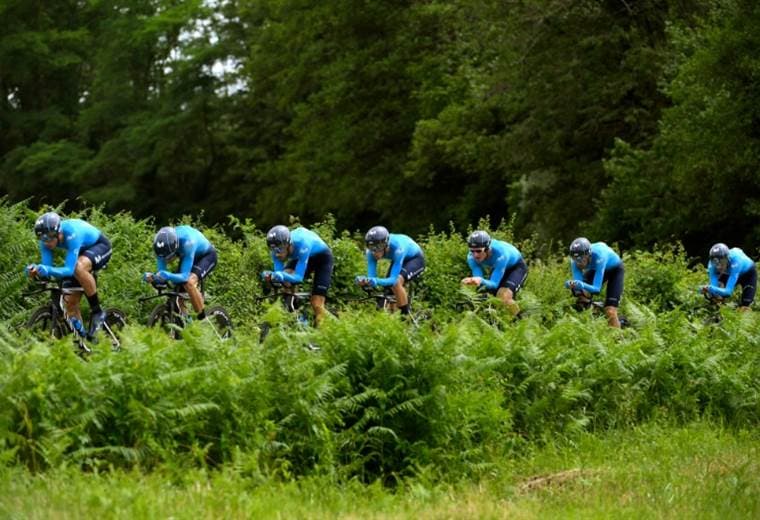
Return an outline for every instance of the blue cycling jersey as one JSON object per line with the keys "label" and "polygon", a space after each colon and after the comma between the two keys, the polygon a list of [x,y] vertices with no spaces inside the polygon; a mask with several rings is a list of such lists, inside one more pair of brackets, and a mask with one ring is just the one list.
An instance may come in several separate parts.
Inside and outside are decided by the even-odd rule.
{"label": "blue cycling jersey", "polygon": [[[66,251],[64,265],[61,267],[50,267],[48,270],[49,276],[57,278],[65,278],[73,276],[78,258],[81,250],[89,247],[96,243],[100,238],[102,234],[99,229],[85,221],[78,219],[66,219],[61,222],[60,230],[63,235],[63,239],[57,243],[56,249],[62,249]],[[41,254],[41,264],[48,266],[53,266],[53,252],[44,246],[44,241],[40,240],[39,247]]]}
{"label": "blue cycling jersey", "polygon": [[158,276],[175,284],[184,283],[188,281],[195,258],[204,255],[212,249],[212,245],[202,233],[193,227],[185,225],[175,227],[179,242],[177,255],[181,264],[178,272],[174,273],[167,271],[167,264],[165,258],[157,257]]}
{"label": "blue cycling jersey", "polygon": [[[710,262],[708,262],[708,272],[710,283],[708,287],[708,292],[715,296],[726,297],[730,297],[740,276],[751,270],[755,266],[754,261],[750,258],[739,248],[730,248],[726,273],[720,273],[716,267]],[[724,287],[719,287],[719,276],[722,274],[728,274],[728,279]]]}
{"label": "blue cycling jersey", "polygon": [[[591,245],[591,257],[589,262],[585,268],[581,270],[573,259],[570,260],[572,270],[573,278],[578,284],[580,288],[592,294],[598,294],[602,288],[605,270],[616,268],[622,264],[622,260],[608,245],[603,242],[596,242]],[[583,274],[590,271],[594,271],[594,278],[592,284],[583,282]]]}
{"label": "blue cycling jersey", "polygon": [[366,251],[366,256],[369,278],[375,278],[377,285],[386,287],[394,285],[400,273],[406,259],[421,256],[423,253],[419,245],[412,239],[408,236],[403,234],[389,234],[389,240],[388,247],[382,258],[391,260],[391,268],[387,278],[377,278],[377,261],[370,250]]}
{"label": "blue cycling jersey", "polygon": [[[283,281],[291,283],[301,283],[305,276],[309,258],[314,255],[330,251],[329,246],[314,232],[302,227],[298,227],[290,233],[293,252],[287,257],[285,262],[278,259],[273,252],[272,257],[274,265],[274,270],[281,273]],[[294,260],[297,262],[293,274],[284,271],[286,262]]]}
{"label": "blue cycling jersey", "polygon": [[[498,240],[492,240],[488,257],[481,262],[476,262],[471,252],[467,255],[467,262],[471,270],[474,277],[479,277],[483,278],[481,285],[493,290],[498,288],[506,270],[518,264],[522,259],[522,255],[516,247],[509,243]],[[491,270],[489,279],[484,278],[483,266],[488,266]]]}

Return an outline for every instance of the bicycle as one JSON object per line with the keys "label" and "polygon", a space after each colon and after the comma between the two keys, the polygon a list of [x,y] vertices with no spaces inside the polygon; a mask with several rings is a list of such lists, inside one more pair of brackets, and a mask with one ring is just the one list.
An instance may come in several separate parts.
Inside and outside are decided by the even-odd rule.
{"label": "bicycle", "polygon": [[[51,336],[58,339],[62,338],[69,334],[73,334],[75,343],[81,354],[88,354],[92,352],[91,348],[87,345],[87,340],[93,343],[97,342],[95,338],[88,337],[86,331],[90,328],[92,316],[88,321],[87,329],[80,323],[81,328],[77,329],[75,323],[66,310],[65,299],[67,295],[84,292],[83,288],[78,285],[71,285],[71,279],[61,279],[57,280],[40,280],[35,282],[37,289],[21,293],[25,297],[30,297],[46,292],[50,292],[50,299],[48,303],[35,309],[25,324],[25,328],[30,331]],[[120,309],[112,307],[105,309],[106,317],[102,329],[109,338],[114,351],[120,350],[121,344],[118,333],[126,324],[126,316]]]}
{"label": "bicycle", "polygon": [[454,308],[457,313],[470,312],[475,314],[488,324],[503,331],[508,322],[521,319],[523,316],[523,312],[518,313],[517,316],[512,316],[508,309],[498,297],[489,293],[486,288],[481,286],[473,290],[467,287],[463,287],[459,290],[464,299],[455,304]]}
{"label": "bicycle", "polygon": [[[360,287],[366,293],[363,297],[353,300],[357,302],[374,301],[377,310],[393,311],[397,309],[397,300],[390,287],[372,287],[364,285]],[[430,311],[423,310],[411,310],[408,316],[413,325],[420,326],[422,322],[429,320],[432,317]],[[415,285],[413,279],[406,286],[408,305],[412,309],[415,293]]]}
{"label": "bicycle", "polygon": [[[582,312],[586,310],[591,309],[593,316],[606,316],[604,310],[605,307],[603,302],[584,298],[578,298],[574,305],[577,310]],[[626,316],[618,315],[618,319],[622,328],[627,328],[631,325]]]}
{"label": "bicycle", "polygon": [[[292,284],[288,287],[279,282],[267,281],[264,286],[264,295],[255,299],[257,302],[267,300],[273,302],[280,299],[286,312],[294,316],[297,326],[302,330],[307,329],[314,321],[310,311],[311,307],[310,303],[311,297],[311,293],[307,291],[297,291],[298,284]],[[262,344],[274,326],[274,323],[265,320],[260,323],[260,331],[259,339]],[[306,346],[310,350],[320,350],[319,346],[309,341]],[[328,308],[327,310],[331,315],[336,316],[334,312]]]}
{"label": "bicycle", "polygon": [[[137,300],[142,303],[159,298],[165,298],[164,302],[158,304],[152,309],[147,322],[148,327],[158,326],[165,330],[172,339],[181,339],[181,330],[191,321],[185,307],[189,301],[189,296],[187,292],[179,291],[167,284],[152,283],[153,288],[158,292],[153,295],[142,297]],[[219,339],[225,340],[232,336],[232,321],[226,310],[221,305],[205,307],[206,322],[210,324]],[[203,281],[201,281],[201,295],[205,298],[205,294]]]}

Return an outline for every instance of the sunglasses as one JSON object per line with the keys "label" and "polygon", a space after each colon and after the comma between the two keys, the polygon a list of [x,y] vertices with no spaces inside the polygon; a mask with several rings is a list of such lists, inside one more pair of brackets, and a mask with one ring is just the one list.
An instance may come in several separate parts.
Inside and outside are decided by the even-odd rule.
{"label": "sunglasses", "polygon": [[58,232],[54,231],[48,231],[50,232],[38,234],[38,239],[39,239],[45,242],[49,242],[58,237]]}
{"label": "sunglasses", "polygon": [[387,246],[383,243],[379,243],[377,244],[369,244],[367,245],[367,249],[373,252],[383,252]]}
{"label": "sunglasses", "polygon": [[584,254],[574,254],[570,256],[572,257],[571,258],[576,261],[580,261],[586,258],[588,256]]}
{"label": "sunglasses", "polygon": [[723,260],[723,258],[713,257],[711,258],[710,259],[711,264],[716,267],[720,266]]}
{"label": "sunglasses", "polygon": [[486,252],[488,250],[485,248],[470,248],[469,251],[473,254],[481,254]]}
{"label": "sunglasses", "polygon": [[286,251],[287,251],[287,245],[283,245],[279,246],[270,246],[270,251],[276,254],[280,254]]}

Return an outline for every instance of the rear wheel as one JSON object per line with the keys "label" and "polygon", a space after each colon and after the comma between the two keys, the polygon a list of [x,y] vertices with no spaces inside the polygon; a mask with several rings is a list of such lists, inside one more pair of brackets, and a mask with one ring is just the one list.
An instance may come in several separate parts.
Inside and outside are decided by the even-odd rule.
{"label": "rear wheel", "polygon": [[113,350],[119,350],[121,346],[120,337],[120,333],[126,324],[126,315],[120,310],[116,308],[106,309],[106,319],[103,325],[103,330],[110,340],[112,345]]}
{"label": "rear wheel", "polygon": [[221,340],[228,339],[232,333],[232,323],[231,319],[224,308],[220,306],[215,306],[205,309],[206,318],[213,326],[216,333]]}
{"label": "rear wheel", "polygon": [[165,304],[158,304],[152,311],[149,316],[147,324],[150,327],[159,327],[165,330],[172,339],[180,339],[181,335],[180,330],[185,326],[181,316],[175,313],[171,313]]}
{"label": "rear wheel", "polygon": [[27,321],[25,327],[29,330],[36,336],[41,338],[48,337],[52,337],[59,339],[70,333],[66,324],[62,319],[54,319],[51,306],[41,306],[35,310]]}

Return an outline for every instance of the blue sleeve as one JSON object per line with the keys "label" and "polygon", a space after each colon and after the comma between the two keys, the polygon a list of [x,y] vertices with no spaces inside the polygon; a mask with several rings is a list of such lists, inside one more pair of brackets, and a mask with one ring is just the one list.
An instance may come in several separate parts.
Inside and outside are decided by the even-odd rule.
{"label": "blue sleeve", "polygon": [[717,275],[713,277],[711,274],[711,283],[708,289],[708,293],[718,296],[726,298],[731,296],[732,294],[739,276],[739,271],[738,266],[732,266],[731,273],[726,283],[725,287],[720,287],[717,279]]}
{"label": "blue sleeve", "polygon": [[271,256],[273,263],[273,270],[276,271],[282,271],[284,268],[284,263],[278,259],[274,253],[272,253]]}
{"label": "blue sleeve", "polygon": [[301,248],[298,252],[298,260],[293,274],[288,273],[281,269],[277,271],[282,273],[283,281],[296,284],[303,282],[311,250],[311,246],[310,244]]}
{"label": "blue sleeve", "polygon": [[41,255],[41,264],[48,266],[53,266],[53,252],[45,247],[41,241],[39,247]]}
{"label": "blue sleeve", "polygon": [[484,274],[482,269],[478,263],[474,259],[470,254],[468,254],[467,261],[472,273],[472,277],[483,277]]}
{"label": "blue sleeve", "polygon": [[369,250],[366,254],[368,277],[373,278],[377,276],[377,261]]}
{"label": "blue sleeve", "polygon": [[389,287],[395,284],[403,266],[403,261],[405,257],[405,249],[402,247],[398,247],[394,252],[390,271],[388,277],[377,279],[377,284],[384,287]]}
{"label": "blue sleeve", "polygon": [[78,237],[81,235],[77,233],[77,239],[68,244],[67,245],[66,254],[64,264],[62,267],[50,267],[49,272],[50,276],[58,278],[67,278],[73,276],[79,255],[79,251],[82,244],[82,239]]}
{"label": "blue sleeve", "polygon": [[571,260],[570,259],[571,269],[573,280],[579,281],[583,282],[583,273],[573,260]]}
{"label": "blue sleeve", "polygon": [[719,285],[719,277],[714,267],[711,262],[708,266],[709,287],[710,286],[718,287]]}
{"label": "blue sleeve", "polygon": [[604,273],[608,258],[605,254],[605,256],[599,259],[594,267],[595,271],[594,279],[592,284],[581,282],[582,289],[587,291],[593,294],[598,294],[601,290],[603,282]]}
{"label": "blue sleeve", "polygon": [[508,253],[498,258],[496,264],[491,272],[490,278],[487,280],[483,280],[482,285],[492,290],[498,288],[500,282],[503,277],[508,265],[512,265],[514,263],[514,259],[512,255]]}
{"label": "blue sleeve", "polygon": [[188,243],[192,245],[190,249],[184,249],[181,254],[181,261],[179,271],[178,273],[169,273],[165,271],[162,273],[162,277],[176,284],[183,283],[188,281],[196,254],[200,245],[199,241],[193,240]]}

